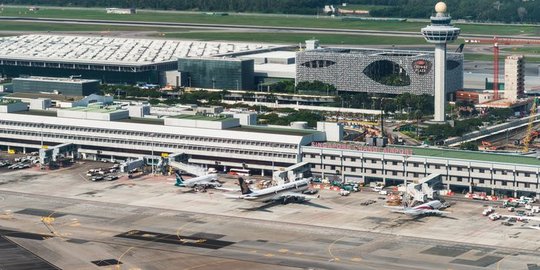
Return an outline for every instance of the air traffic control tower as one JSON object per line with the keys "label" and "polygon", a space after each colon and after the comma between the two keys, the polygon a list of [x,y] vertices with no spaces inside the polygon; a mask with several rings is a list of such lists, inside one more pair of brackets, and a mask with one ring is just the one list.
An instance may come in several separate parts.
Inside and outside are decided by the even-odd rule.
{"label": "air traffic control tower", "polygon": [[461,29],[454,27],[451,23],[451,18],[447,13],[447,5],[443,2],[438,2],[435,7],[436,14],[430,18],[432,24],[421,29],[422,34],[427,42],[435,44],[435,84],[435,107],[434,122],[444,122],[445,120],[446,77],[446,44],[457,39]]}

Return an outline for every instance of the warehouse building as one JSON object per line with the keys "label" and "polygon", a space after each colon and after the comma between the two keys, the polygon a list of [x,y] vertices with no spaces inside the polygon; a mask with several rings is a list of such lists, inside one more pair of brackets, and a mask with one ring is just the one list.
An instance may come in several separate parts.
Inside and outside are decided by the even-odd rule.
{"label": "warehouse building", "polygon": [[[390,94],[410,93],[434,95],[434,72],[433,68],[434,52],[376,49],[323,48],[315,49],[298,52],[296,60],[296,82],[311,81],[318,80],[335,86],[338,91],[347,91]],[[447,53],[447,95],[463,88],[463,53]]]}
{"label": "warehouse building", "polygon": [[66,96],[90,96],[88,95],[99,93],[100,80],[72,78],[39,77],[33,76],[31,77],[25,77],[15,78],[12,80],[14,93],[49,93],[60,94]]}

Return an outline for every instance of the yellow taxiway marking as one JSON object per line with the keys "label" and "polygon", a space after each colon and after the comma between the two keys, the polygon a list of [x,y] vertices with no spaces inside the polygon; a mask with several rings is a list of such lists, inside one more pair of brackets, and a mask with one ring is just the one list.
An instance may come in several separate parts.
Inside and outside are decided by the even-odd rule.
{"label": "yellow taxiway marking", "polygon": [[340,258],[337,257],[333,254],[332,249],[335,244],[336,243],[342,239],[346,237],[344,236],[342,237],[341,237],[332,242],[328,247],[328,252],[331,257],[332,257],[330,261],[340,261]]}

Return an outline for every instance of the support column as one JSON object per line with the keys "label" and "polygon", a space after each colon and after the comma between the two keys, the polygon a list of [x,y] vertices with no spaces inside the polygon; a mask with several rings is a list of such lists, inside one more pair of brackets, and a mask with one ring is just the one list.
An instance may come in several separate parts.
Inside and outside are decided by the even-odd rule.
{"label": "support column", "polygon": [[435,107],[434,116],[434,122],[445,122],[445,108],[446,86],[446,81],[445,77],[446,69],[446,44],[442,44],[435,44],[435,62],[434,66],[435,72],[435,77],[434,81],[435,87],[435,91],[434,95],[435,99],[434,103]]}

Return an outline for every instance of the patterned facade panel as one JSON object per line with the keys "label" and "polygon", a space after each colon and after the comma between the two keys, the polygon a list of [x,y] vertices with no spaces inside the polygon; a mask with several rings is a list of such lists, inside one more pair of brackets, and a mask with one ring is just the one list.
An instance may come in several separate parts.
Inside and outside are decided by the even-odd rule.
{"label": "patterned facade panel", "polygon": [[[417,51],[366,50],[358,49],[322,49],[309,51],[298,52],[296,64],[297,74],[296,82],[317,80],[334,85],[340,91],[346,91],[393,94],[409,93],[434,95],[434,53]],[[463,88],[463,54],[457,53],[447,53],[447,93],[451,93]]]}

